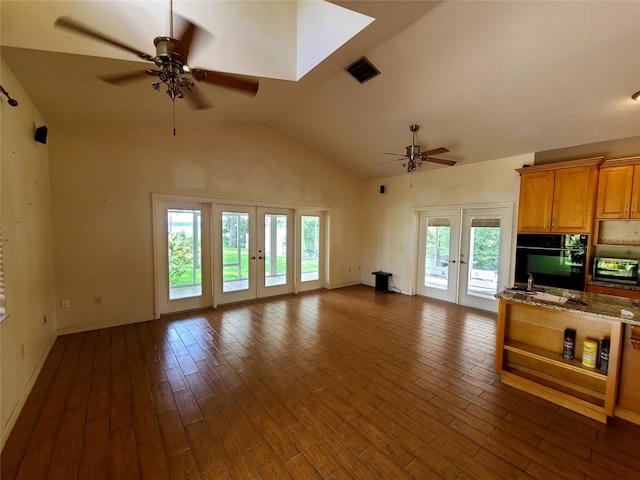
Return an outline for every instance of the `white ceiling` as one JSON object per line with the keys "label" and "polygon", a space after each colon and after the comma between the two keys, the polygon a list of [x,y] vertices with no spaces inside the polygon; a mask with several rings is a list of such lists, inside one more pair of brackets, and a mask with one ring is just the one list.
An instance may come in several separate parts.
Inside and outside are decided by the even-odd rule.
{"label": "white ceiling", "polygon": [[[400,163],[375,167],[371,165],[390,159],[380,152],[402,152],[411,141],[410,124],[419,124],[418,142],[423,150],[444,146],[451,150],[445,157],[463,164],[601,141],[640,136],[640,104],[629,97],[640,88],[640,1],[534,1],[530,2],[342,0],[331,2],[372,17],[376,20],[296,82],[262,77],[256,98],[201,84],[196,87],[215,105],[211,110],[195,111],[179,100],[175,106],[179,132],[190,124],[221,123],[256,123],[265,125],[366,179],[404,174]],[[130,55],[81,37],[74,39],[71,48],[58,48],[61,36],[70,34],[52,26],[57,12],[85,21],[87,6],[105,2],[2,0],[2,57],[49,124],[172,124],[170,98],[152,89],[148,81],[117,87],[97,80],[95,76],[147,68],[149,64],[126,60]],[[273,40],[270,28],[256,26],[257,21],[272,27],[283,21],[273,8],[251,19],[246,11],[292,2],[175,0],[175,9],[211,31],[216,50],[191,57],[191,64],[202,68],[254,75],[273,65],[279,57],[265,62],[264,45]],[[167,33],[150,12],[167,8],[167,2],[106,2],[107,9],[92,26],[143,51],[153,53],[153,37]],[[362,86],[342,69],[364,54],[382,73]],[[210,5],[224,4],[210,23]],[[254,48],[238,31],[261,44]],[[427,166],[420,169],[455,167]]]}

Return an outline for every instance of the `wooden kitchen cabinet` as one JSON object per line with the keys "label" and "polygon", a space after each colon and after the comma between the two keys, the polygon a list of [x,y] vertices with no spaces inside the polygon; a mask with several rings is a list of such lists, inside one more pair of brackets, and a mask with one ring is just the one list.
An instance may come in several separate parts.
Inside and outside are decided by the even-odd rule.
{"label": "wooden kitchen cabinet", "polygon": [[598,187],[596,217],[602,219],[615,219],[640,218],[640,157],[625,158],[605,161],[601,166]]}
{"label": "wooden kitchen cabinet", "polygon": [[518,227],[518,232],[538,232],[549,231],[551,223],[552,204],[553,200],[554,171],[528,172],[531,167],[522,172],[518,170],[521,174]]}
{"label": "wooden kitchen cabinet", "polygon": [[517,169],[521,176],[518,223],[518,233],[543,233],[547,232],[564,233],[591,233],[594,218],[598,180],[598,168],[604,159],[600,157],[590,159],[571,161]]}
{"label": "wooden kitchen cabinet", "polygon": [[640,425],[640,382],[638,382],[638,373],[640,370],[640,349],[633,348],[631,343],[632,331],[639,328],[631,325],[625,325],[623,343],[624,347],[622,352],[619,379],[618,403],[615,411],[615,415]]}

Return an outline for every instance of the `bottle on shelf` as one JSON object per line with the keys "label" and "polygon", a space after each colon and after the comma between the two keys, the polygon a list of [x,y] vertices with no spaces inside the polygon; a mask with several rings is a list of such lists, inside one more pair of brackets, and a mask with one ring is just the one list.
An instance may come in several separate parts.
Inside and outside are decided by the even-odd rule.
{"label": "bottle on shelf", "polygon": [[585,338],[583,345],[583,349],[582,364],[586,367],[591,368],[595,368],[597,363],[598,353],[598,341],[590,338]]}
{"label": "bottle on shelf", "polygon": [[609,358],[610,344],[610,338],[604,338],[601,340],[600,353],[600,371],[606,374],[608,371]]}
{"label": "bottle on shelf", "polygon": [[569,360],[574,359],[574,354],[576,334],[576,329],[567,328],[564,333],[563,350],[563,358]]}

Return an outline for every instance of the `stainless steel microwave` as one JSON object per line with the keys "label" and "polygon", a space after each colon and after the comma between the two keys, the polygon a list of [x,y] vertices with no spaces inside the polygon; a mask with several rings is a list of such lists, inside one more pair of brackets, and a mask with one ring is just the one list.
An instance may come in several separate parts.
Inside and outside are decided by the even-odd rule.
{"label": "stainless steel microwave", "polygon": [[638,284],[638,269],[639,261],[631,259],[610,258],[602,257],[597,257],[594,259],[592,280],[595,280],[627,284]]}

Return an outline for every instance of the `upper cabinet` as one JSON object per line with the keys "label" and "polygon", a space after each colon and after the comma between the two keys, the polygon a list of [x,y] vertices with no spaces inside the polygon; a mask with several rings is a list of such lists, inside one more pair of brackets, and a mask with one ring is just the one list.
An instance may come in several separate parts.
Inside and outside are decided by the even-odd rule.
{"label": "upper cabinet", "polygon": [[591,234],[593,224],[598,184],[598,167],[604,161],[602,157],[564,162],[516,169],[521,176],[519,204],[518,231],[525,233],[543,233],[547,232]]}
{"label": "upper cabinet", "polygon": [[640,157],[625,158],[605,161],[601,167],[598,189],[596,217],[600,219],[640,219]]}

